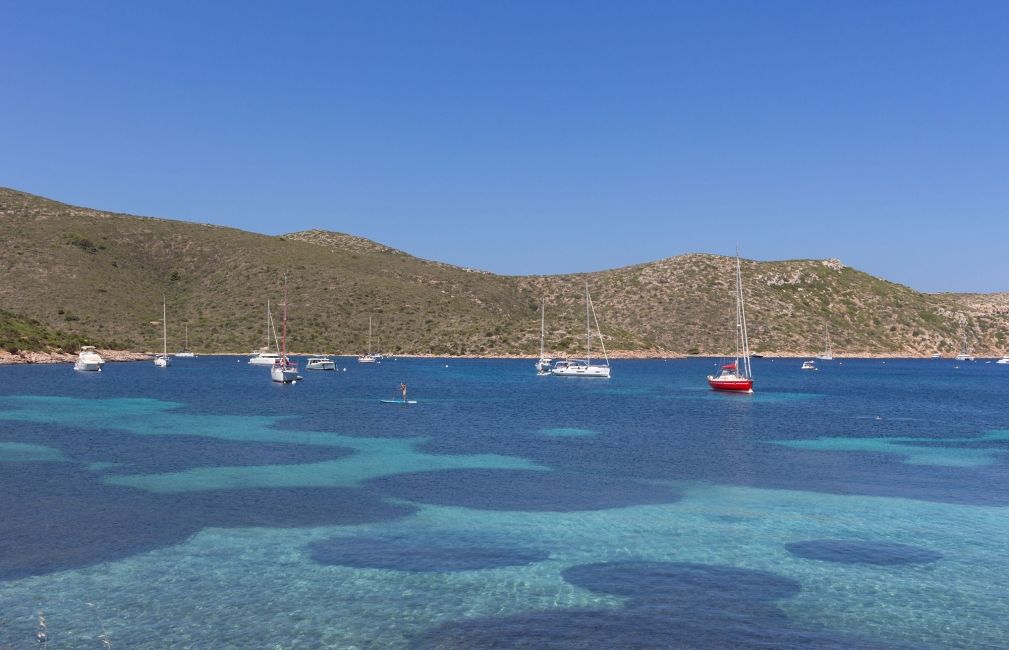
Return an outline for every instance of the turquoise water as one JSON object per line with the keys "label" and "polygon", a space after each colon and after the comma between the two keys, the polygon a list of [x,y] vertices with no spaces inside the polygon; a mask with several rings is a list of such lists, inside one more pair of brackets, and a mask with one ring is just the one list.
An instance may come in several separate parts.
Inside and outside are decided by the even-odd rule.
{"label": "turquoise water", "polygon": [[[536,377],[530,361],[395,360],[336,373],[310,373],[296,386],[273,385],[266,370],[213,357],[177,361],[165,371],[148,364],[110,364],[102,374],[75,373],[67,366],[0,368],[0,619],[0,647],[33,645],[38,612],[44,609],[54,647],[98,647],[104,629],[115,648],[263,648],[650,647],[926,647],[1000,648],[1009,645],[1007,474],[1009,368],[977,362],[875,360],[823,362],[819,373],[801,373],[797,360],[755,360],[756,395],[715,394],[703,386],[713,360],[616,361],[612,380]],[[387,405],[404,380],[417,406]]]}

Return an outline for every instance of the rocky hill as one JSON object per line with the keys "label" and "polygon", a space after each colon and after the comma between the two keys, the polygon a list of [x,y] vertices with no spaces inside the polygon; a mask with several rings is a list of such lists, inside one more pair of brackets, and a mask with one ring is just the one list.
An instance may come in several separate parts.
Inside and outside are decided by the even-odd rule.
{"label": "rocky hill", "polygon": [[[183,324],[189,324],[190,347],[199,352],[243,352],[265,345],[266,301],[279,305],[284,273],[290,277],[290,347],[299,352],[357,353],[365,348],[369,315],[375,320],[375,346],[386,352],[426,354],[534,354],[538,349],[540,299],[547,300],[547,346],[555,353],[578,353],[584,346],[584,284],[587,280],[609,349],[630,354],[718,354],[730,349],[733,332],[733,258],[695,253],[603,272],[555,276],[503,276],[422,259],[356,236],[315,230],[274,237],[209,225],[111,213],[71,206],[9,189],[0,189],[0,223],[5,239],[0,251],[0,306],[68,335],[113,342],[140,351],[160,348],[161,296],[168,298],[169,348],[182,347]],[[921,355],[958,350],[964,331],[978,354],[1002,354],[1009,339],[1006,295],[924,294],[847,267],[837,260],[797,260],[777,262],[742,262],[751,342],[757,352],[806,355],[821,349],[828,328],[837,354]]]}

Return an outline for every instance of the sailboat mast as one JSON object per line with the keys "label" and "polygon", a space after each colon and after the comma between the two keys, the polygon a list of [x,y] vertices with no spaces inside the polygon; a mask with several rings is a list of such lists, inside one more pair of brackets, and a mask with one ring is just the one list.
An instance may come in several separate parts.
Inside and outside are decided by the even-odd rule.
{"label": "sailboat mast", "polygon": [[589,294],[588,283],[586,279],[585,286],[585,295],[586,317],[587,354],[586,359],[587,364],[591,366],[591,346],[590,323],[590,313]]}
{"label": "sailboat mast", "polygon": [[167,323],[166,319],[167,315],[166,306],[166,299],[163,295],[163,354],[167,357]]}
{"label": "sailboat mast", "polygon": [[545,326],[545,297],[541,301],[541,329],[540,352],[540,358],[543,359],[544,357],[544,348]]}
{"label": "sailboat mast", "polygon": [[746,377],[752,379],[752,374],[745,315],[745,308],[743,298],[743,289],[741,279],[741,267],[738,249],[737,247],[737,266],[736,270],[737,292],[737,311],[739,323],[739,330],[743,351],[744,365]]}
{"label": "sailboat mast", "polygon": [[284,281],[284,301],[282,325],[282,362],[286,365],[287,360],[286,347],[287,319],[287,277],[285,274]]}
{"label": "sailboat mast", "polygon": [[368,346],[368,350],[367,352],[368,356],[371,356],[371,348],[372,326],[372,318],[373,317],[369,316],[369,325]]}
{"label": "sailboat mast", "polygon": [[270,340],[271,325],[272,317],[270,302],[268,298],[267,307],[266,336],[266,348],[267,352],[271,346],[269,344]]}

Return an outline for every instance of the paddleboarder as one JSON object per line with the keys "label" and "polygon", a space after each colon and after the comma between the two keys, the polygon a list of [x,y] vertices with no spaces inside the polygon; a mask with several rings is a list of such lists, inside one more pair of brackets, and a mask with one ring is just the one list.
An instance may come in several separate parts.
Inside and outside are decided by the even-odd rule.
{"label": "paddleboarder", "polygon": [[407,402],[407,385],[405,382],[401,382],[400,387],[399,387],[402,394],[402,400],[404,403]]}

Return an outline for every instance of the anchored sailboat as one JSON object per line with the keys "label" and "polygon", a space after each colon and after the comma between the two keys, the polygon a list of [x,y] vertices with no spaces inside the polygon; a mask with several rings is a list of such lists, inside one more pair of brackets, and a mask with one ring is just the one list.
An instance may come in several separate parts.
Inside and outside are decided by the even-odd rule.
{"label": "anchored sailboat", "polygon": [[543,376],[550,375],[550,366],[553,361],[551,357],[545,356],[544,342],[545,340],[545,297],[541,302],[541,325],[540,348],[539,358],[535,365],[538,376]]}
{"label": "anchored sailboat", "polygon": [[196,354],[189,350],[188,343],[188,323],[185,326],[185,346],[183,350],[176,353],[174,356],[178,358],[192,358],[196,356]]}
{"label": "anchored sailboat", "polygon": [[735,357],[733,363],[722,365],[720,374],[716,376],[712,375],[707,376],[707,380],[711,388],[717,390],[753,393],[753,380],[747,334],[741,277],[741,269],[738,250],[737,248],[736,263],[736,346]]}
{"label": "anchored sailboat", "polygon": [[823,360],[833,360],[832,352],[828,328],[826,323],[825,325],[825,345],[824,352],[821,354],[816,356],[816,359]]}
{"label": "anchored sailboat", "polygon": [[[586,356],[585,360],[579,359],[557,361],[551,369],[551,374],[559,376],[572,376],[606,378],[610,378],[610,368],[605,346],[589,293],[588,283],[586,280],[585,287],[586,321]],[[605,365],[591,365],[591,324],[594,320],[599,334]]]}
{"label": "anchored sailboat", "polygon": [[[267,305],[266,338],[266,345],[257,352],[253,352],[247,363],[251,365],[259,365],[272,367],[279,358],[279,343],[277,340],[275,328],[273,324],[272,313],[269,299]],[[271,329],[273,333],[273,339],[277,345],[277,352],[270,352]]]}
{"label": "anchored sailboat", "polygon": [[358,363],[374,363],[378,360],[377,356],[372,354],[371,349],[372,327],[372,317],[369,316],[369,326],[367,354],[358,357]]}
{"label": "anchored sailboat", "polygon": [[287,323],[287,277],[285,274],[284,283],[284,298],[282,322],[282,328],[281,351],[280,356],[276,361],[271,369],[271,377],[272,381],[282,383],[290,383],[299,380],[297,364],[288,360],[286,345]]}
{"label": "anchored sailboat", "polygon": [[155,356],[153,362],[156,367],[167,368],[170,364],[170,358],[167,352],[167,338],[166,301],[163,295],[163,353]]}

